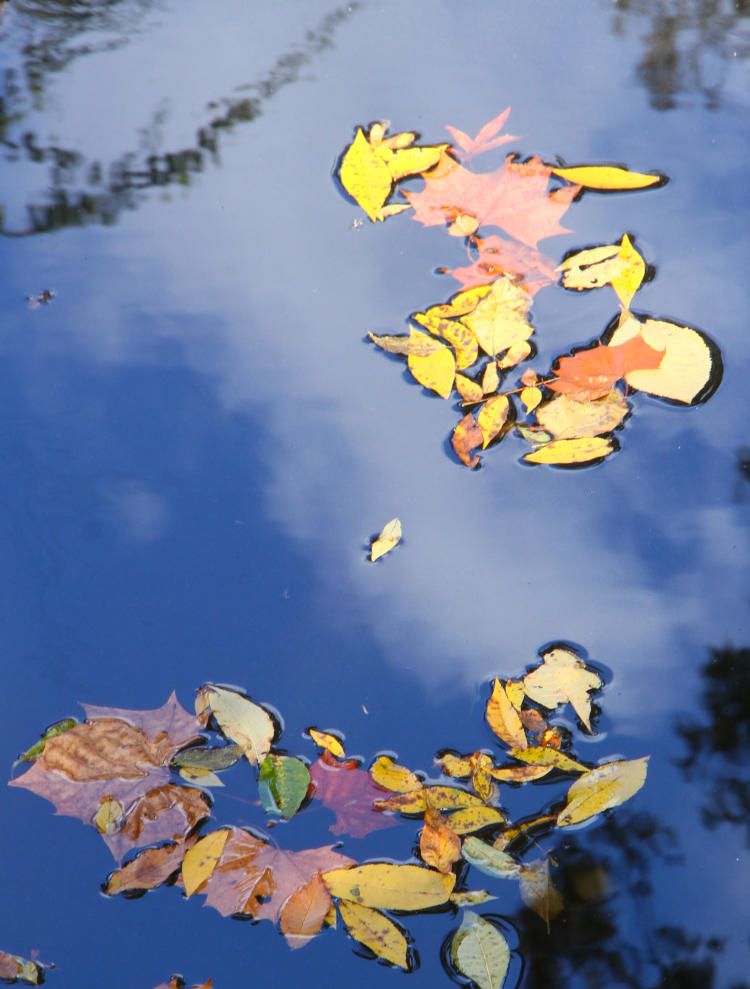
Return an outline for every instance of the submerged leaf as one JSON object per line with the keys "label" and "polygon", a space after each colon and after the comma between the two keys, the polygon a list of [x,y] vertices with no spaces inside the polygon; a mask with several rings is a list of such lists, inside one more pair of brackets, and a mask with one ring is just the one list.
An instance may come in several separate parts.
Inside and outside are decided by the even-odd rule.
{"label": "submerged leaf", "polygon": [[520,871],[519,880],[519,887],[521,896],[524,902],[543,919],[549,931],[549,922],[564,909],[562,897],[552,882],[549,869],[549,863],[547,859],[540,859],[523,866]]}
{"label": "submerged leaf", "polygon": [[495,926],[473,911],[465,910],[462,923],[452,940],[450,951],[451,960],[456,969],[480,989],[501,989],[510,963],[510,951],[504,936]]}
{"label": "submerged leaf", "polygon": [[473,415],[469,413],[461,419],[454,429],[451,438],[451,444],[458,457],[467,467],[474,468],[480,463],[480,459],[473,451],[484,444],[483,433]]}
{"label": "submerged leaf", "polygon": [[629,403],[618,389],[614,388],[606,395],[596,400],[584,402],[577,401],[564,394],[558,395],[538,408],[536,412],[536,418],[539,425],[556,439],[575,439],[595,437],[611,432],[624,420],[630,409]]}
{"label": "submerged leaf", "polygon": [[490,356],[494,356],[527,340],[534,331],[526,316],[531,305],[531,297],[511,279],[503,276],[492,283],[489,293],[479,301],[474,311],[462,317],[462,322],[472,330],[483,350]]}
{"label": "submerged leaf", "polygon": [[318,746],[330,752],[333,756],[343,758],[345,754],[345,751],[341,740],[331,733],[322,731],[311,727],[306,732]]}
{"label": "submerged leaf", "polygon": [[370,549],[370,561],[375,561],[393,549],[400,541],[402,537],[402,529],[400,519],[394,518],[386,524],[379,535],[372,541]]}
{"label": "submerged leaf", "polygon": [[633,760],[619,761],[604,764],[589,771],[574,782],[568,791],[566,805],[559,814],[557,820],[558,826],[566,826],[583,822],[600,813],[621,804],[635,794],[645,783],[649,756]]}
{"label": "submerged leaf", "polygon": [[299,759],[283,755],[269,754],[260,767],[260,780],[266,782],[270,787],[275,802],[283,818],[287,820],[293,817],[306,797],[310,781],[310,774],[306,765]]}

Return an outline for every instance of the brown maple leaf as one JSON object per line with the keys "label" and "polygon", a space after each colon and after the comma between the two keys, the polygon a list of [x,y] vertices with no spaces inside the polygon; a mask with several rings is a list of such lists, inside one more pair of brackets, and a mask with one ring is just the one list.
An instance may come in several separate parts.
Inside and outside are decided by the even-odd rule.
{"label": "brown maple leaf", "polygon": [[179,869],[186,852],[197,840],[197,834],[193,834],[183,842],[172,843],[154,848],[146,848],[122,867],[111,874],[102,889],[105,894],[112,896],[118,893],[155,889]]}
{"label": "brown maple leaf", "polygon": [[579,352],[570,357],[564,357],[559,360],[559,365],[553,372],[557,378],[547,382],[547,387],[556,392],[566,394],[575,401],[584,402],[607,396],[614,383],[631,371],[658,368],[664,355],[664,350],[657,350],[649,345],[638,333],[621,345],[610,346],[602,344]]}
{"label": "brown maple leaf", "polygon": [[336,835],[344,833],[356,838],[363,837],[373,831],[394,826],[398,823],[393,817],[384,814],[373,806],[375,802],[391,792],[375,783],[369,773],[362,769],[357,759],[340,761],[324,750],[318,760],[310,766],[310,775],[314,790],[314,797],[335,812],[336,820],[329,830]]}
{"label": "brown maple leaf", "polygon": [[510,155],[499,169],[488,173],[477,173],[468,170],[444,152],[434,171],[424,174],[425,186],[419,193],[402,190],[414,209],[414,219],[428,226],[452,223],[461,215],[475,216],[478,225],[496,225],[522,243],[535,248],[539,240],[568,231],[560,223],[560,219],[580,190],[580,186],[570,185],[548,191],[551,168],[535,158],[520,163]]}
{"label": "brown maple leaf", "polygon": [[442,273],[448,274],[457,280],[466,288],[487,284],[496,278],[504,274],[516,276],[528,294],[532,296],[542,288],[557,281],[557,274],[553,262],[537,250],[495,235],[484,238],[474,238],[471,247],[472,253],[476,252],[476,256],[470,265],[451,269],[440,269]]}

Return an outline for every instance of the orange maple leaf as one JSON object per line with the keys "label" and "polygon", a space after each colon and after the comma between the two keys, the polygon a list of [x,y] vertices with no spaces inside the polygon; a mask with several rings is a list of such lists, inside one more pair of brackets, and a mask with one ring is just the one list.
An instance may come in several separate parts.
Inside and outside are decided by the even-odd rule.
{"label": "orange maple leaf", "polygon": [[630,371],[658,368],[665,352],[652,347],[638,334],[622,344],[613,346],[599,345],[560,359],[558,368],[553,369],[557,379],[547,382],[547,387],[554,391],[567,395],[573,400],[583,402],[593,400],[607,395],[614,384]]}

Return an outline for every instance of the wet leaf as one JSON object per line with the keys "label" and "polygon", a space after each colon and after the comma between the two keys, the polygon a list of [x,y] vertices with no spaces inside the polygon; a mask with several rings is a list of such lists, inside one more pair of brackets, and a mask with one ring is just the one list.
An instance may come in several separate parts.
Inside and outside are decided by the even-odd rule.
{"label": "wet leaf", "polygon": [[493,149],[511,141],[518,140],[516,135],[503,135],[497,136],[506,122],[511,110],[508,106],[505,110],[482,127],[474,139],[461,130],[447,125],[446,128],[460,149],[455,152],[459,158],[468,158],[480,153]]}
{"label": "wet leaf", "polygon": [[95,816],[94,823],[98,831],[103,834],[111,834],[119,830],[123,823],[124,819],[124,809],[121,803],[112,797],[108,796],[103,799]]}
{"label": "wet leaf", "polygon": [[640,286],[644,278],[646,267],[642,257],[634,248],[626,233],[619,244],[586,249],[567,258],[557,269],[563,272],[562,283],[565,288],[581,291],[597,288],[610,284],[615,291],[623,306],[627,309],[634,294]]}
{"label": "wet leaf", "polygon": [[370,773],[376,784],[388,790],[396,792],[408,792],[421,789],[422,781],[412,772],[404,767],[397,764],[394,760],[387,756],[380,756],[370,769]]}
{"label": "wet leaf", "polygon": [[453,865],[461,856],[461,841],[457,834],[452,830],[441,813],[431,807],[427,807],[425,813],[425,823],[420,834],[420,854],[425,863],[443,873],[450,873]]}
{"label": "wet leaf", "polygon": [[506,694],[514,708],[520,713],[522,709],[522,705],[525,695],[522,681],[516,680],[507,680],[504,685]]}
{"label": "wet leaf", "polygon": [[203,788],[223,787],[225,783],[213,772],[206,769],[194,767],[183,767],[178,770],[180,777],[188,782],[197,782]]}
{"label": "wet leaf", "polygon": [[654,368],[629,368],[624,376],[628,385],[646,393],[688,405],[700,400],[702,394],[717,371],[721,373],[721,367],[715,368],[714,352],[706,335],[697,330],[667,321],[647,319],[642,321],[631,316],[621,322],[610,339],[610,346],[622,345],[640,337],[651,347],[662,352],[663,356],[658,366]]}
{"label": "wet leaf", "polygon": [[577,401],[582,402],[600,398],[608,394],[613,385],[632,371],[658,368],[665,355],[664,349],[656,349],[647,342],[641,334],[634,334],[622,343],[605,345],[601,344],[579,352],[570,357],[564,357],[559,360],[559,365],[553,372],[556,377],[546,383],[550,390],[565,394]]}
{"label": "wet leaf", "polygon": [[451,830],[459,835],[468,834],[489,827],[505,823],[505,815],[494,807],[476,806],[455,811],[447,817],[447,823]]}
{"label": "wet leaf", "polygon": [[475,335],[481,348],[490,356],[495,356],[510,348],[527,341],[534,329],[528,320],[527,314],[531,304],[531,299],[527,293],[510,278],[503,276],[493,281],[489,293],[479,301],[473,312],[461,317],[462,321]]}
{"label": "wet leaf", "polygon": [[537,387],[532,386],[521,389],[520,398],[526,409],[527,414],[532,412],[540,403],[542,399],[542,391]]}
{"label": "wet leaf", "polygon": [[458,369],[469,367],[476,362],[478,354],[478,343],[472,331],[460,321],[433,314],[434,310],[430,309],[427,313],[414,313],[410,318],[422,325],[432,333],[444,339],[454,348],[456,365]]}
{"label": "wet leaf", "polygon": [[396,794],[386,799],[378,800],[376,806],[385,810],[390,810],[408,814],[423,814],[429,805],[441,811],[456,810],[469,807],[478,807],[483,803],[477,796],[457,787],[437,786],[423,786],[420,790],[401,794]]}
{"label": "wet leaf", "polygon": [[566,649],[558,647],[549,650],[543,654],[543,663],[524,677],[524,689],[530,699],[550,709],[569,701],[586,728],[590,733],[590,704],[589,691],[600,689],[602,683],[597,673],[586,667],[585,663],[574,653]]}
{"label": "wet leaf", "polygon": [[210,710],[225,736],[240,746],[249,762],[254,765],[259,765],[268,753],[275,733],[275,725],[268,712],[245,696],[235,691],[207,684],[199,690],[196,699],[196,709],[199,713]]}
{"label": "wet leaf", "polygon": [[509,854],[490,845],[473,836],[469,836],[463,842],[462,855],[465,860],[485,874],[498,878],[508,879],[517,878],[521,871],[521,866]]}
{"label": "wet leaf", "polygon": [[339,902],[339,909],[346,928],[351,937],[371,950],[376,956],[404,969],[409,969],[408,954],[408,946],[405,936],[398,926],[377,910],[342,898]]}
{"label": "wet leaf", "polygon": [[499,384],[499,375],[497,365],[495,361],[491,361],[486,366],[482,378],[482,386],[483,394],[490,395],[497,391]]}
{"label": "wet leaf", "polygon": [[333,734],[313,728],[308,728],[307,733],[318,746],[330,752],[333,756],[343,758],[345,755],[344,747],[340,739]]}
{"label": "wet leaf", "polygon": [[549,922],[564,909],[563,899],[552,882],[549,869],[549,863],[547,859],[540,859],[523,866],[520,871],[519,882],[520,895],[524,902],[543,919],[549,931]]}
{"label": "wet leaf", "polygon": [[228,829],[220,829],[203,836],[184,856],[181,870],[186,896],[192,895],[206,882],[213,872],[222,854],[225,844],[231,833]]}
{"label": "wet leaf", "polygon": [[325,750],[321,756],[310,768],[311,780],[314,786],[314,797],[335,812],[336,818],[330,829],[334,835],[346,833],[356,838],[363,837],[375,830],[397,826],[397,821],[389,815],[382,813],[376,803],[379,799],[389,796],[389,792],[375,783],[369,773],[362,769],[355,760],[339,763]]}
{"label": "wet leaf", "polygon": [[509,754],[531,766],[555,768],[565,772],[573,772],[586,773],[590,768],[572,759],[564,753],[554,748],[543,746],[531,746],[524,749],[512,749]]}
{"label": "wet leaf", "polygon": [[[421,385],[435,392],[445,399],[449,398],[452,391],[455,378],[456,362],[452,349],[436,340],[441,349],[427,356],[421,356],[410,354],[407,359],[407,364],[412,375]],[[415,335],[419,331],[412,331]]]}
{"label": "wet leaf", "polygon": [[507,942],[499,930],[492,924],[476,913],[466,910],[463,915],[462,922],[451,943],[450,954],[452,963],[458,971],[480,989],[501,989],[510,963],[510,952]]}
{"label": "wet leaf", "polygon": [[498,361],[498,367],[502,370],[509,369],[515,367],[529,356],[531,352],[531,346],[526,340],[512,345]]}
{"label": "wet leaf", "polygon": [[11,982],[19,981],[32,985],[41,985],[45,980],[44,966],[35,962],[19,956],[0,951],[0,980]]}
{"label": "wet leaf", "polygon": [[484,444],[484,436],[473,415],[469,413],[461,419],[454,429],[451,438],[451,444],[458,457],[467,467],[474,468],[479,464],[480,458],[473,451]]}
{"label": "wet leaf", "polygon": [[268,783],[276,803],[283,818],[287,820],[294,816],[305,798],[310,784],[310,775],[307,766],[299,759],[283,755],[269,754],[260,767],[260,780]]}
{"label": "wet leaf", "polygon": [[594,437],[611,432],[624,420],[630,409],[629,403],[618,389],[614,388],[606,396],[592,401],[583,402],[577,401],[563,394],[557,396],[537,409],[536,418],[541,427],[557,439],[574,439]]}
{"label": "wet leaf", "polygon": [[491,770],[491,774],[494,779],[503,782],[518,782],[518,783],[536,780],[545,776],[552,770],[553,766],[529,765],[523,766],[509,766],[497,767]]}
{"label": "wet leaf", "polygon": [[454,906],[461,907],[480,904],[498,898],[483,890],[470,891],[460,891],[452,893],[449,899]]}
{"label": "wet leaf", "polygon": [[193,747],[179,751],[171,762],[171,766],[183,767],[195,770],[221,770],[230,767],[243,757],[243,751],[240,745],[233,744],[219,747]]}
{"label": "wet leaf", "polygon": [[441,766],[443,773],[454,778],[460,778],[470,776],[473,771],[473,762],[471,758],[465,757],[461,757],[449,752],[444,754],[435,760],[437,764]]}
{"label": "wet leaf", "polygon": [[455,883],[455,876],[443,874],[434,870],[411,864],[370,863],[365,865],[335,869],[323,873],[323,879],[332,896],[377,909],[411,911],[418,911],[440,905],[447,901]]}
{"label": "wet leaf", "polygon": [[184,856],[197,840],[195,834],[182,842],[144,849],[124,866],[111,874],[102,891],[110,896],[120,893],[154,889],[164,882],[181,867]]}
{"label": "wet leaf", "polygon": [[637,173],[622,167],[602,165],[584,165],[569,167],[551,168],[551,172],[557,176],[586,188],[604,190],[630,190],[641,189],[656,185],[664,185],[665,177],[660,173]]}
{"label": "wet leaf", "polygon": [[498,395],[487,400],[478,413],[476,423],[482,435],[482,447],[485,448],[499,435],[507,421],[510,411],[510,403],[505,395]]}
{"label": "wet leaf", "polygon": [[296,949],[303,947],[311,938],[319,933],[333,905],[333,903],[319,871],[309,882],[295,891],[286,902],[280,915],[280,928],[291,948]]}
{"label": "wet leaf", "polygon": [[348,149],[343,159],[339,174],[342,185],[364,210],[373,222],[378,218],[379,211],[389,197],[393,184],[393,179],[387,164],[367,140],[362,130],[358,128],[353,142]]}
{"label": "wet leaf", "polygon": [[67,718],[59,721],[47,728],[38,741],[27,750],[19,755],[14,766],[20,762],[35,762],[43,752],[46,741],[50,738],[53,738],[74,727],[79,723],[75,718]]}
{"label": "wet leaf", "polygon": [[497,737],[508,745],[515,748],[525,748],[527,744],[525,732],[518,713],[508,697],[499,679],[495,678],[491,695],[486,705],[485,716],[490,727]]}
{"label": "wet leaf", "polygon": [[446,350],[445,344],[433,337],[410,328],[409,335],[379,335],[368,333],[369,338],[380,348],[390,353],[406,356],[428,357]]}
{"label": "wet leaf", "polygon": [[575,781],[568,791],[566,805],[559,814],[557,820],[558,826],[567,826],[583,822],[608,809],[618,806],[635,794],[644,784],[647,772],[648,756],[639,759],[607,763],[591,770]]}
{"label": "wet leaf", "polygon": [[455,380],[454,384],[465,404],[473,404],[482,401],[484,393],[481,386],[464,375],[456,374]]}
{"label": "wet leaf", "polygon": [[385,525],[378,536],[372,541],[370,549],[370,560],[374,562],[384,555],[392,550],[400,541],[402,537],[402,526],[399,518],[394,518]]}
{"label": "wet leaf", "polygon": [[522,459],[527,462],[541,464],[571,465],[576,464],[585,464],[605,457],[616,450],[616,445],[612,439],[603,437],[553,440],[525,455]]}

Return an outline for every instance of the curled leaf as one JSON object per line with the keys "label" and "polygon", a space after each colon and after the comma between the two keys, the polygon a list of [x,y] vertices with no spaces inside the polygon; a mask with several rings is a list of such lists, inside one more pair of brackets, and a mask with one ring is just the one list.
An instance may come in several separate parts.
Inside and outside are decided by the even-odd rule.
{"label": "curled leaf", "polygon": [[402,529],[400,519],[394,518],[385,525],[381,532],[372,542],[370,550],[370,561],[375,561],[393,549],[400,541],[402,537]]}
{"label": "curled leaf", "polygon": [[451,438],[451,443],[460,460],[468,467],[473,469],[479,465],[480,459],[473,451],[484,444],[484,435],[473,415],[469,413],[461,419],[454,429]]}

